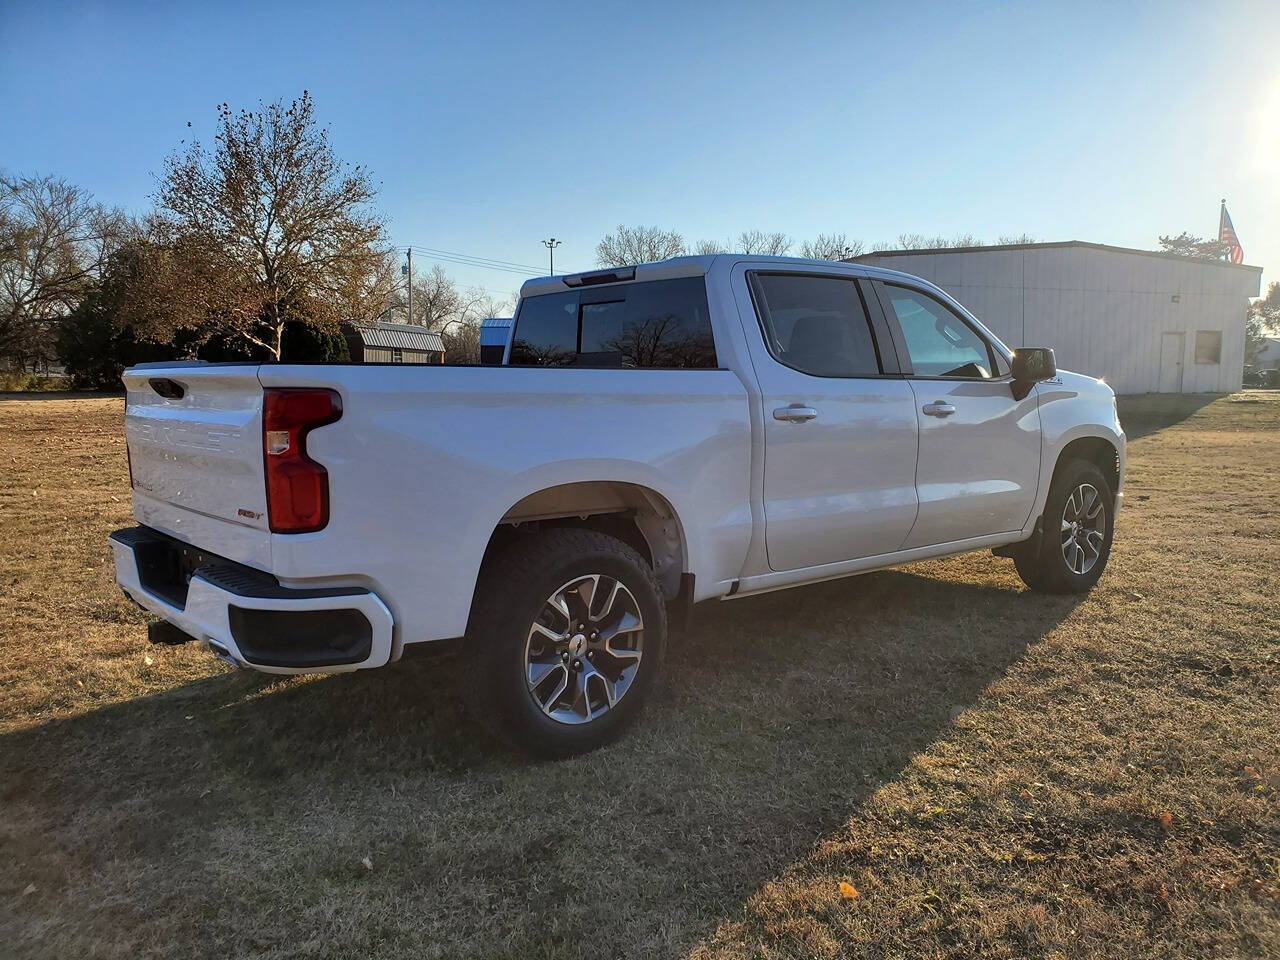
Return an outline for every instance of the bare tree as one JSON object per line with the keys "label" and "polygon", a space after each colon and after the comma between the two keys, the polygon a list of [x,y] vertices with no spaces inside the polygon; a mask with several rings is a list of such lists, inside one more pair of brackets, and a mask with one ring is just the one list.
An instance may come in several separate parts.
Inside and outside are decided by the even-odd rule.
{"label": "bare tree", "polygon": [[782,232],[768,232],[757,230],[741,231],[736,242],[737,251],[742,253],[777,256],[785,256],[794,242]]}
{"label": "bare tree", "polygon": [[95,203],[87,191],[52,176],[9,177],[0,175],[0,356],[20,366],[51,361],[55,348],[54,327],[100,282],[108,259],[130,235],[134,225],[122,213]]}
{"label": "bare tree", "polygon": [[970,233],[959,234],[952,238],[948,238],[940,235],[928,236],[918,233],[905,233],[898,235],[897,244],[899,249],[918,249],[929,250],[963,248],[983,245],[982,239]]}
{"label": "bare tree", "polygon": [[863,253],[863,243],[857,240],[850,241],[844,232],[828,234],[819,234],[814,240],[803,243],[801,249],[801,256],[808,259],[829,260],[836,261],[850,259]]}
{"label": "bare tree", "polygon": [[[413,293],[413,323],[434,330],[457,315],[462,303],[462,295],[441,264],[436,264],[423,274],[419,275],[416,270],[412,279]],[[408,322],[407,284],[399,283],[394,289],[387,302],[384,318],[393,322]]]}
{"label": "bare tree", "polygon": [[481,322],[488,317],[509,315],[514,307],[513,298],[497,298],[481,288],[470,288],[460,294],[455,315],[443,323],[438,330],[445,344],[445,356],[451,363],[479,363]]}
{"label": "bare tree", "polygon": [[997,245],[1004,246],[1021,245],[1037,243],[1038,239],[1034,235],[1027,233],[1012,235],[1001,235],[997,241]]}
{"label": "bare tree", "polygon": [[317,125],[311,96],[307,94],[287,105],[277,101],[256,111],[233,112],[226,103],[219,105],[216,146],[211,152],[196,142],[169,160],[158,198],[162,213],[170,220],[177,238],[212,257],[211,271],[226,276],[236,287],[232,300],[257,302],[258,310],[214,313],[227,325],[225,333],[264,350],[271,359],[279,359],[285,322],[295,320],[333,331],[352,314],[351,291],[364,288],[384,269],[383,224],[367,207],[377,192],[366,169],[341,162],[332,149],[327,131]]}
{"label": "bare tree", "polygon": [[686,254],[686,244],[680,234],[654,226],[641,226],[631,227],[620,224],[614,233],[608,234],[599,241],[596,248],[597,263],[602,267],[620,266],[659,261]]}
{"label": "bare tree", "polygon": [[700,255],[715,255],[730,252],[729,246],[718,241],[710,240],[701,240],[695,245],[694,250],[695,254]]}

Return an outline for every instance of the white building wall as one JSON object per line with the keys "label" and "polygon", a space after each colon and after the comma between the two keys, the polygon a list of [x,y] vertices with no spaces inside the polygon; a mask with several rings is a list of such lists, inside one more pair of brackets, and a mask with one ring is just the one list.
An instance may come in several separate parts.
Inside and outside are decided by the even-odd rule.
{"label": "white building wall", "polygon": [[[1161,337],[1164,332],[1183,332],[1182,392],[1228,392],[1241,387],[1244,345],[1244,320],[1249,298],[1259,295],[1260,271],[1253,268],[1184,260],[1123,250],[1066,245],[860,257],[861,261],[920,276],[944,288],[1011,346],[1052,346],[1060,367],[1105,378],[1120,393],[1157,392],[1160,384]],[[1195,364],[1195,334],[1199,329],[1222,332],[1221,361],[1216,364]]]}

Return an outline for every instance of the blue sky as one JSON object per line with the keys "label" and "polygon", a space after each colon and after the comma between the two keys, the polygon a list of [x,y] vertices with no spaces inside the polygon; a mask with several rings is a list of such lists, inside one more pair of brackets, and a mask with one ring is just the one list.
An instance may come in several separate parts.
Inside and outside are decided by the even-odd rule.
{"label": "blue sky", "polygon": [[[996,236],[1007,232],[1153,248],[1159,233],[1216,232],[1219,197],[1226,197],[1249,262],[1280,271],[1280,3],[933,4],[715,3],[363,4],[347,2],[296,4],[11,3],[0,17],[0,88],[6,92],[0,166],[11,172],[56,173],[133,212],[146,210],[165,156],[192,134],[211,141],[217,102],[241,107],[310,91],[342,157],[372,169],[393,241],[539,266],[547,261],[541,237],[558,236],[557,269],[589,269],[596,240],[620,221],[674,227],[688,239],[724,239],[744,228],[784,231],[798,240],[837,230],[871,244],[908,232]],[[504,294],[519,286],[519,275],[446,264],[458,280]]]}

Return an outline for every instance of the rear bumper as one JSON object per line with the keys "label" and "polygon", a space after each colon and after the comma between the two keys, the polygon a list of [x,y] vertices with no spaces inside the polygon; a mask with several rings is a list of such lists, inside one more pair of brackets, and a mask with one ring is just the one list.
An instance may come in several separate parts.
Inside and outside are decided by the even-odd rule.
{"label": "rear bumper", "polygon": [[[386,665],[392,654],[393,619],[386,605],[371,591],[357,587],[340,587],[299,589],[283,587],[265,573],[193,549],[145,526],[112,532],[109,539],[114,553],[117,584],[137,603],[236,665],[279,674],[344,672]],[[188,578],[181,572],[184,564],[194,567]]]}

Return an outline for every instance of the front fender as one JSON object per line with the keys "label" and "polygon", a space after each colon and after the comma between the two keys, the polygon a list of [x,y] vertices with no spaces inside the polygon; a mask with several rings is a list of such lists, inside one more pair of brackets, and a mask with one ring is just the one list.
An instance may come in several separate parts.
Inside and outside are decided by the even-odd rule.
{"label": "front fender", "polygon": [[1041,482],[1028,533],[1043,512],[1054,473],[1064,450],[1074,441],[1087,438],[1104,440],[1115,449],[1118,459],[1120,482],[1115,492],[1118,503],[1122,495],[1125,466],[1126,439],[1116,412],[1114,392],[1106,384],[1091,377],[1063,371],[1053,379],[1036,385],[1041,418],[1042,444]]}

